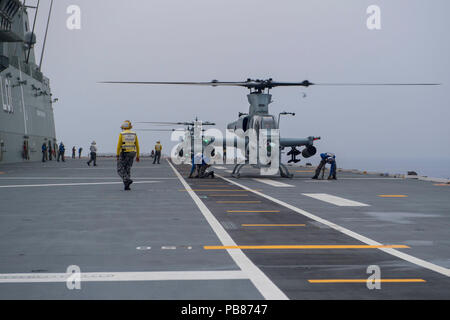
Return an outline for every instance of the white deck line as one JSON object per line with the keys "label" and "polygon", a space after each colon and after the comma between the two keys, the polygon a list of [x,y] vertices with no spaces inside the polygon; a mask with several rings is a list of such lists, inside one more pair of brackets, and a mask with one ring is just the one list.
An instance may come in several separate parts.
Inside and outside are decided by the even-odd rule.
{"label": "white deck line", "polygon": [[351,200],[346,199],[341,197],[331,195],[323,193],[302,193],[302,195],[310,197],[319,200],[336,205],[337,206],[357,207],[361,207],[370,206],[370,205],[363,203]]}
{"label": "white deck line", "polygon": [[[291,210],[298,213],[338,231],[362,242],[369,245],[381,245],[383,244],[359,234],[329,221],[319,217],[304,210],[272,197],[258,191],[254,190],[234,181],[218,175],[216,175],[226,181],[231,183],[260,196],[270,200]],[[378,249],[404,260],[422,267],[436,272],[446,276],[450,277],[450,269],[445,268],[429,262],[404,253],[392,248],[380,248]]]}
{"label": "white deck line", "polygon": [[[399,178],[379,177],[371,177],[373,178],[366,177],[340,177],[338,176],[337,180],[394,180],[403,181],[403,179]],[[330,182],[334,180],[332,180],[330,181],[326,179],[324,180],[311,180],[311,178],[306,178],[295,176],[294,176],[293,180],[309,180],[312,182],[320,182],[318,181],[326,182]]]}
{"label": "white deck line", "polygon": [[[0,185],[0,188],[16,188],[35,187],[50,187],[71,186],[79,186],[100,185],[106,185],[119,184],[123,184],[123,182],[95,182],[93,183],[74,183],[54,184],[42,184],[22,185]],[[158,181],[137,181],[133,183],[135,184],[156,183],[160,182]]]}
{"label": "white deck line", "polygon": [[[270,300],[288,300],[288,298],[264,273],[239,249],[226,249],[228,253],[234,261],[247,276],[264,298]],[[234,241],[202,201],[190,187],[189,185],[172,164],[168,161],[169,164],[185,188],[187,192],[192,198],[211,227],[221,242],[225,246],[237,246]]]}
{"label": "white deck line", "polygon": [[[96,167],[90,166],[92,167],[80,168],[70,168],[72,167],[64,168],[57,168],[55,169],[62,170],[109,170],[111,171],[116,169],[113,167]],[[133,170],[138,169],[158,169],[161,168],[157,166],[157,165],[149,167],[148,166],[144,166],[134,165],[133,168]],[[55,168],[50,166],[48,167],[45,168]]]}
{"label": "white deck line", "polygon": [[295,187],[292,185],[288,184],[277,181],[271,179],[255,178],[253,180],[263,183],[273,186],[278,187]]}
{"label": "white deck line", "polygon": [[[116,176],[117,177],[79,177],[81,176],[75,177],[39,177],[33,176],[35,177],[0,177],[0,181],[3,180],[116,180],[120,179]],[[133,180],[171,180],[176,179],[178,178],[156,177],[133,177]]]}
{"label": "white deck line", "polygon": [[[80,273],[81,284],[84,282],[102,282],[125,281],[156,281],[179,280],[217,280],[240,279],[248,279],[247,275],[243,272],[239,270],[234,271],[180,271],[158,272],[112,272]],[[0,284],[5,283],[38,283],[61,282],[65,282],[74,274],[68,273],[15,273],[13,274],[0,274]]]}

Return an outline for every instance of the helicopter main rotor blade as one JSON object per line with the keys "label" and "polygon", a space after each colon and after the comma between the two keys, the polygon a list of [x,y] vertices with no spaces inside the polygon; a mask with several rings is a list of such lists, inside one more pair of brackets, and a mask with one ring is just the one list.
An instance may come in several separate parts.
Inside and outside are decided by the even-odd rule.
{"label": "helicopter main rotor blade", "polygon": [[[155,132],[172,132],[176,131],[181,132],[192,131],[188,129],[184,129],[180,128],[178,129],[135,129],[135,131]],[[202,129],[203,132],[207,131],[205,130],[207,129]]]}
{"label": "helicopter main rotor blade", "polygon": [[275,82],[271,79],[263,80],[256,79],[258,80],[247,79],[247,81],[229,82],[223,81],[213,80],[209,82],[158,82],[136,81],[103,81],[98,83],[109,84],[124,84],[147,85],[184,85],[207,86],[233,86],[244,87],[250,89],[258,89],[271,88],[279,86],[302,86],[307,87],[313,84],[307,80],[300,82]]}
{"label": "helicopter main rotor blade", "polygon": [[[163,125],[161,126],[168,125],[176,125],[193,126],[194,124],[194,122],[158,122],[146,121],[143,121],[139,122],[134,122],[136,123],[140,123],[158,125]],[[215,125],[217,124],[207,121],[203,122],[202,121],[202,125]]]}
{"label": "helicopter main rotor blade", "polygon": [[99,82],[106,84],[126,84],[149,85],[185,85],[208,86],[234,86],[243,87],[260,91],[266,89],[271,89],[277,87],[288,87],[292,86],[303,87],[308,87],[313,85],[320,86],[424,86],[441,85],[437,83],[313,83],[308,80],[306,80],[299,82],[282,82],[274,81],[270,78],[265,80],[259,79],[247,79],[247,81],[235,82],[226,82],[215,80],[208,82],[142,82],[110,81]]}
{"label": "helicopter main rotor blade", "polygon": [[190,123],[184,122],[162,122],[144,121],[141,121],[137,122],[134,123],[138,123],[152,124],[156,125],[190,125]]}
{"label": "helicopter main rotor blade", "polygon": [[136,131],[156,131],[161,132],[159,131],[165,132],[182,131],[187,131],[184,129],[181,128],[177,129],[136,129]]}
{"label": "helicopter main rotor blade", "polygon": [[207,82],[157,82],[135,81],[103,81],[98,83],[111,84],[130,84],[155,85],[186,85],[209,86],[245,86],[249,84],[246,82],[221,82],[214,80],[213,81]]}
{"label": "helicopter main rotor blade", "polygon": [[320,86],[433,86],[442,85],[439,83],[316,83],[313,85]]}

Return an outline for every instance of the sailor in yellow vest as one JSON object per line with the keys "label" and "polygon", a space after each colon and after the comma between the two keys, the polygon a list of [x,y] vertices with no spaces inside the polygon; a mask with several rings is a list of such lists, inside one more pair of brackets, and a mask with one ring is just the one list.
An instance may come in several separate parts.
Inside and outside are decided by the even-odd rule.
{"label": "sailor in yellow vest", "polygon": [[140,161],[139,154],[139,145],[138,138],[135,132],[131,131],[132,126],[130,121],[125,120],[121,127],[123,131],[120,133],[117,148],[117,171],[119,175],[123,181],[125,190],[130,190],[130,186],[133,182],[130,177],[130,172],[135,156],[138,163]]}
{"label": "sailor in yellow vest", "polygon": [[157,141],[156,145],[155,146],[155,154],[153,164],[157,163],[156,162],[156,160],[158,164],[160,164],[160,160],[162,148],[162,146],[160,142],[161,141]]}

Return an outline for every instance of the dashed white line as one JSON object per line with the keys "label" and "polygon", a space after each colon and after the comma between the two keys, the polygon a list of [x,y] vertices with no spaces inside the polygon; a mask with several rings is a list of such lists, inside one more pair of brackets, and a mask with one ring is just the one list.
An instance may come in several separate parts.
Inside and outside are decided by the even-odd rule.
{"label": "dashed white line", "polygon": [[295,187],[292,185],[288,184],[277,181],[271,179],[255,178],[253,180],[263,183],[273,186],[278,187]]}
{"label": "dashed white line", "polygon": [[219,166],[212,166],[216,169],[225,170],[226,168],[227,167]]}
{"label": "dashed white line", "polygon": [[[394,180],[403,181],[403,179],[399,178],[378,177],[365,178],[361,178],[355,177],[354,178],[338,177],[337,181],[338,180]],[[293,179],[296,180],[307,180],[304,182],[329,182],[331,181],[325,180],[311,180],[311,178],[294,177]]]}
{"label": "dashed white line", "polygon": [[[333,223],[320,217],[282,201],[250,188],[227,178],[218,175],[216,175],[224,180],[229,182],[253,193],[285,207],[291,210],[336,230],[368,245],[383,245],[376,241]],[[383,251],[399,258],[427,269],[431,270],[444,275],[450,277],[450,269],[445,268],[429,262],[391,248],[379,248]]]}
{"label": "dashed white line", "polygon": [[161,249],[164,250],[176,250],[176,246],[162,246]]}
{"label": "dashed white line", "polygon": [[302,193],[302,195],[310,197],[319,200],[336,205],[337,206],[358,207],[366,207],[371,205],[351,200],[336,196],[323,193]]}

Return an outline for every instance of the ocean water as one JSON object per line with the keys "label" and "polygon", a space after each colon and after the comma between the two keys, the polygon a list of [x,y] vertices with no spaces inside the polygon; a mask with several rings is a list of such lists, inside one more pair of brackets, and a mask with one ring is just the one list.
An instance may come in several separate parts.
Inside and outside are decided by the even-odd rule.
{"label": "ocean water", "polygon": [[398,174],[405,174],[409,171],[415,171],[418,175],[439,178],[443,178],[450,179],[450,158],[410,158],[412,157],[404,158],[352,158],[340,157],[336,159],[339,168],[348,169],[355,169],[385,173]]}

